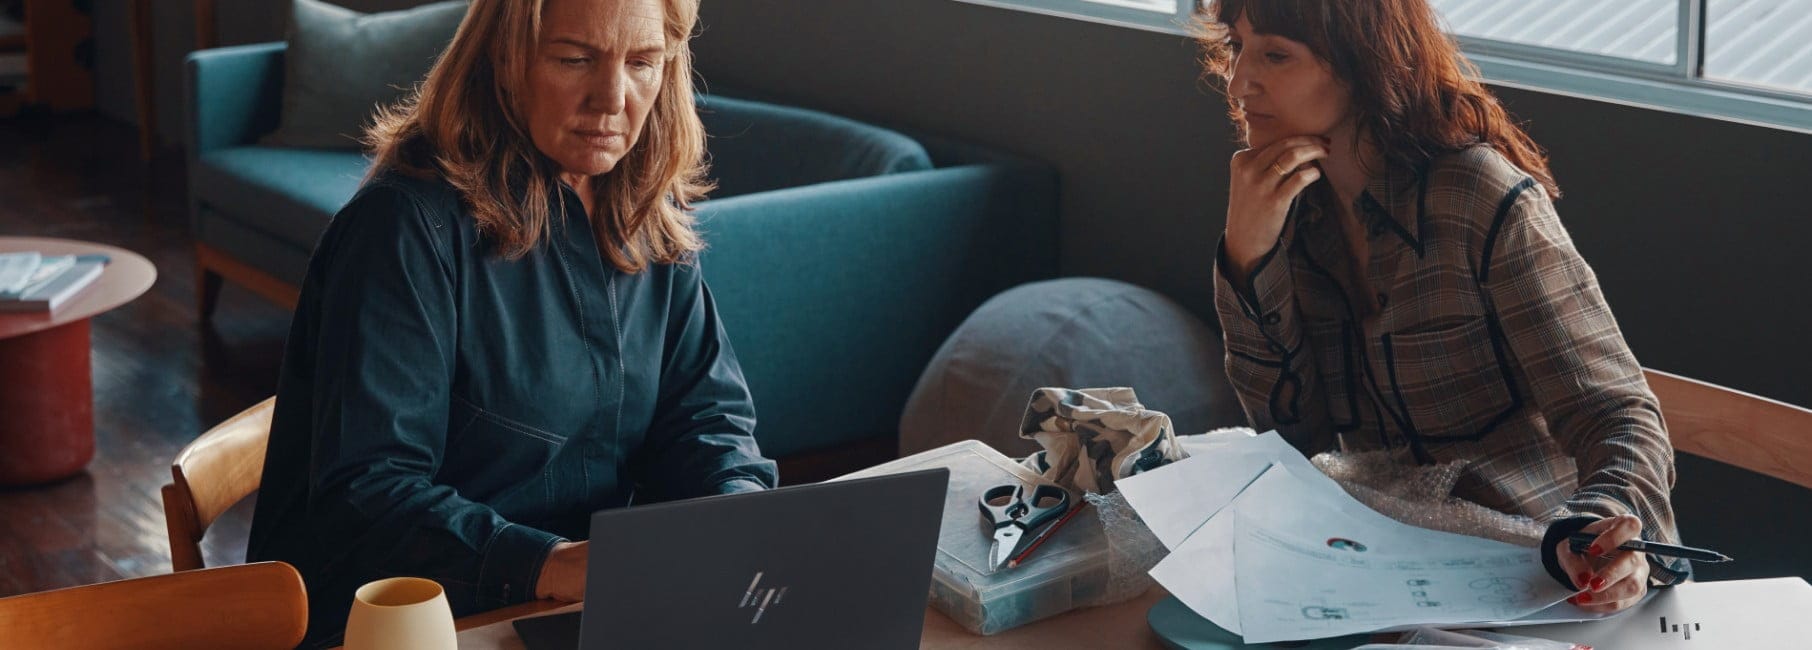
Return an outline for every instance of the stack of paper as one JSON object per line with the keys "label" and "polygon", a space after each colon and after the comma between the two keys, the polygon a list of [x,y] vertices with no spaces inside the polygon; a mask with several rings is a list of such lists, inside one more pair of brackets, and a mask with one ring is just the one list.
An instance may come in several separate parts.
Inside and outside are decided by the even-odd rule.
{"label": "stack of paper", "polygon": [[1152,576],[1192,610],[1251,643],[1314,639],[1422,625],[1453,626],[1544,622],[1595,618],[1562,602],[1571,594],[1544,572],[1537,549],[1415,527],[1392,520],[1360,504],[1274,432],[1236,440],[1185,460],[1119,481],[1120,490],[1171,554],[1151,571]]}

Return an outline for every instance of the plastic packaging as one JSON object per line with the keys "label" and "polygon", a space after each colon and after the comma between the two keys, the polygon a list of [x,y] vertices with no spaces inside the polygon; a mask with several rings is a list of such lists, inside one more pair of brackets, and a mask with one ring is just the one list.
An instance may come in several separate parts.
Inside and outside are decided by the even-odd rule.
{"label": "plastic packaging", "polygon": [[1121,493],[1117,492],[1109,495],[1090,494],[1086,497],[1101,523],[1107,544],[1108,587],[1099,600],[1088,602],[1085,606],[1096,606],[1117,603],[1139,596],[1156,583],[1148,572],[1167,555],[1168,551],[1143,522]]}
{"label": "plastic packaging", "polygon": [[1540,541],[1544,529],[1529,518],[1506,514],[1451,495],[1464,467],[1463,461],[1421,466],[1392,457],[1389,451],[1370,451],[1348,454],[1330,452],[1319,454],[1309,460],[1340,485],[1357,500],[1376,511],[1398,521],[1419,527],[1490,539],[1523,546],[1536,546]]}
{"label": "plastic packaging", "polygon": [[[1453,496],[1453,490],[1466,466],[1461,462],[1423,466],[1393,458],[1387,450],[1353,453],[1325,452],[1310,458],[1311,463],[1331,478],[1359,502],[1392,519],[1419,527],[1496,540],[1523,546],[1536,546],[1545,530],[1529,518],[1502,513]],[[1179,436],[1179,444],[1190,455],[1213,453],[1214,449],[1236,438],[1257,435],[1251,428],[1232,427],[1197,435]]]}
{"label": "plastic packaging", "polygon": [[[1042,481],[1037,473],[977,441],[969,440],[934,449],[858,472],[843,478],[861,478],[935,467],[949,468],[951,474],[931,583],[930,604],[966,629],[979,634],[992,634],[1081,607],[1105,603],[1111,594],[1108,545],[1096,507],[1078,514],[1056,531],[1024,562],[1015,568],[990,569],[987,558],[992,541],[991,530],[983,521],[976,503],[979,495],[989,487],[1014,481],[1030,485]],[[1072,494],[1072,507],[1081,507],[1085,500]]]}

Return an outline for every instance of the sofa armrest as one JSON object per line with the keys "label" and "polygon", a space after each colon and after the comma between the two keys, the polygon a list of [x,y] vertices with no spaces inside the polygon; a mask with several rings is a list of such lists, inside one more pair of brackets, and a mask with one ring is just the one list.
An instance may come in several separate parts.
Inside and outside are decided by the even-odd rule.
{"label": "sofa armrest", "polygon": [[191,162],[209,150],[253,143],[257,137],[277,127],[280,114],[286,43],[274,42],[203,50],[189,53],[185,69],[186,95],[186,143]]}
{"label": "sofa armrest", "polygon": [[708,243],[700,261],[753,392],[759,419],[757,433],[766,455],[788,456],[878,437],[897,438],[899,417],[917,379],[942,342],[974,308],[999,291],[1029,281],[1053,277],[1057,272],[1056,175],[1047,167],[1028,163],[973,165],[834,182],[709,201],[699,206],[700,227]]}
{"label": "sofa armrest", "polygon": [[707,145],[714,179],[719,186],[712,196],[727,197],[849,179],[931,169],[934,163],[920,142],[899,133],[832,114],[717,95],[699,95],[699,115],[709,136]]}

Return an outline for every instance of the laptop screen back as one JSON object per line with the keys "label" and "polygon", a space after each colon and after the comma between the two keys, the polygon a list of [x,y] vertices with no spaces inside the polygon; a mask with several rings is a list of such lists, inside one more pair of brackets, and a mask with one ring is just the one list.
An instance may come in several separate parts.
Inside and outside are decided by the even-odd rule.
{"label": "laptop screen back", "polygon": [[586,598],[580,644],[585,649],[654,647],[771,648],[829,647],[918,648],[949,472],[939,469],[867,479],[809,485],[598,512],[592,518]]}
{"label": "laptop screen back", "polygon": [[1603,649],[1680,650],[1740,649],[1749,650],[1801,648],[1812,647],[1806,633],[1806,616],[1812,612],[1812,585],[1798,577],[1710,582],[1689,582],[1661,590],[1654,598],[1615,618],[1587,623],[1548,625],[1508,628],[1508,633],[1584,644]]}

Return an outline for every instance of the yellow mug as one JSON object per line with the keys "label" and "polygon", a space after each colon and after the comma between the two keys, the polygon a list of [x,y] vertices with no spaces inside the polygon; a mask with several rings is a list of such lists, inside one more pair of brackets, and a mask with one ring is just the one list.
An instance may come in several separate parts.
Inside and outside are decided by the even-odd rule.
{"label": "yellow mug", "polygon": [[401,577],[379,580],[365,584],[356,591],[345,631],[343,650],[457,650],[456,633],[450,607],[442,587],[434,581],[420,578]]}

